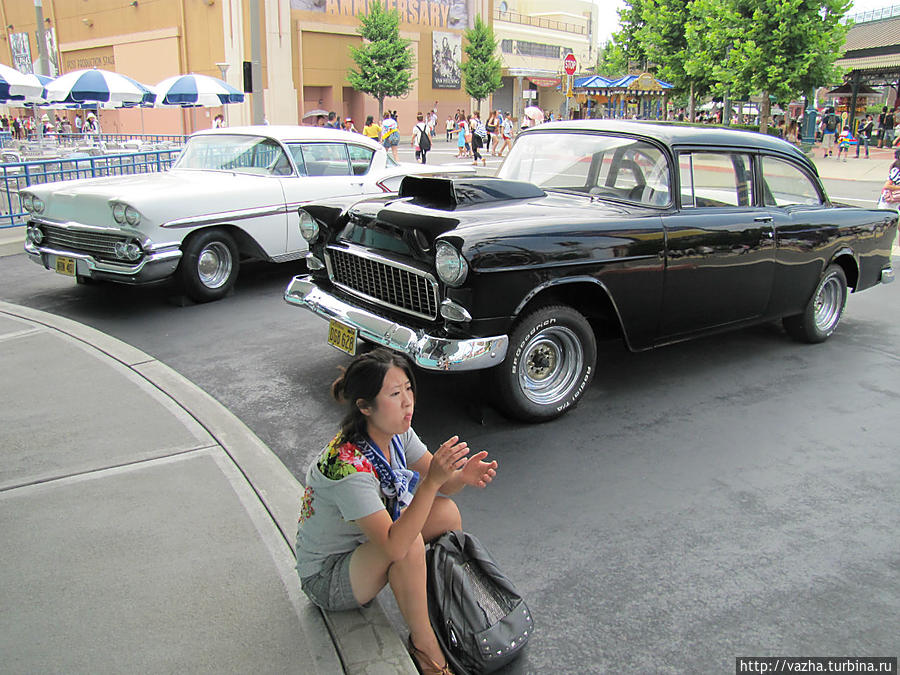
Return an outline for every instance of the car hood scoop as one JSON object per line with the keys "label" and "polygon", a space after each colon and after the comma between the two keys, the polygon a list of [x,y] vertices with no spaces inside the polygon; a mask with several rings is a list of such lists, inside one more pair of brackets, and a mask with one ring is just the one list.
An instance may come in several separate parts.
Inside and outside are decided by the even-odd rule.
{"label": "car hood scoop", "polygon": [[410,198],[412,202],[425,207],[443,210],[453,210],[459,207],[488,204],[503,201],[544,197],[546,193],[539,187],[531,183],[490,178],[440,178],[408,176],[403,179],[399,191],[399,198]]}

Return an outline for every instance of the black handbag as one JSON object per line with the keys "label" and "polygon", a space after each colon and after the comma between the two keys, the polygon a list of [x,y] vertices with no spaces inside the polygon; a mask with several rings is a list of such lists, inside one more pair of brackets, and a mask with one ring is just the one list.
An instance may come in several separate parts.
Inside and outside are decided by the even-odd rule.
{"label": "black handbag", "polygon": [[454,672],[458,675],[476,675],[493,672],[519,656],[533,631],[533,621],[530,611],[512,583],[499,569],[492,557],[473,535],[460,531],[449,531],[432,543],[426,552],[428,605],[430,621],[440,644]]}

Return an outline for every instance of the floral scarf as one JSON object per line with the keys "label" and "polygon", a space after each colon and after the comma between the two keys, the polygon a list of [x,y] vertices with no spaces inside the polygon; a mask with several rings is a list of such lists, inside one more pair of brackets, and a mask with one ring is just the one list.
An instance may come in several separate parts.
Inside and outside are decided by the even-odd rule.
{"label": "floral scarf", "polygon": [[406,463],[405,453],[398,437],[394,436],[391,441],[393,455],[399,468],[393,469],[383,453],[371,439],[366,438],[357,445],[372,465],[379,480],[381,491],[392,520],[396,521],[400,515],[401,509],[407,507],[412,500],[412,493],[419,481],[419,476],[418,472],[408,469]]}

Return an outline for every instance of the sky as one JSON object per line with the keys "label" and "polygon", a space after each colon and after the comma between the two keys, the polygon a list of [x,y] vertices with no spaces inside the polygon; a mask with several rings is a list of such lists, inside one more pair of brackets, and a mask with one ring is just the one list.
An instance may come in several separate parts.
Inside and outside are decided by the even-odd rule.
{"label": "sky", "polygon": [[[618,29],[618,9],[624,6],[624,0],[596,0],[597,4],[599,21],[598,38],[598,43],[602,44],[610,39],[612,33]],[[855,0],[848,14],[886,7],[896,4],[900,4],[900,0]]]}

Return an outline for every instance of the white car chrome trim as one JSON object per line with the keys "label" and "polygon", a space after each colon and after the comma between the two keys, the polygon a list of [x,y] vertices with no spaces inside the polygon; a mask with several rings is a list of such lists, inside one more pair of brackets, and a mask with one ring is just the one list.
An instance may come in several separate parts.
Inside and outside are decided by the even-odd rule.
{"label": "white car chrome trim", "polygon": [[159,227],[166,228],[182,228],[202,226],[222,222],[227,222],[285,214],[292,210],[286,205],[276,205],[216,213],[173,220],[162,223]]}

